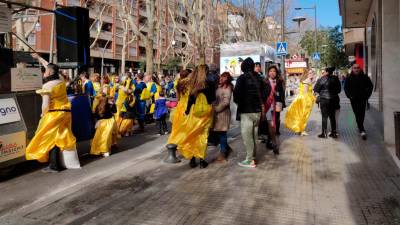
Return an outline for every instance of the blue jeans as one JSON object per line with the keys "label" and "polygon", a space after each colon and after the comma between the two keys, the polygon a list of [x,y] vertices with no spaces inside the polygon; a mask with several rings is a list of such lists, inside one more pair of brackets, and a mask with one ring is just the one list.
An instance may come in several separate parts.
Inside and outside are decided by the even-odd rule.
{"label": "blue jeans", "polygon": [[227,136],[227,132],[225,131],[216,131],[215,133],[217,134],[220,146],[220,152],[224,154],[225,153],[227,152],[229,148],[227,140],[228,140]]}

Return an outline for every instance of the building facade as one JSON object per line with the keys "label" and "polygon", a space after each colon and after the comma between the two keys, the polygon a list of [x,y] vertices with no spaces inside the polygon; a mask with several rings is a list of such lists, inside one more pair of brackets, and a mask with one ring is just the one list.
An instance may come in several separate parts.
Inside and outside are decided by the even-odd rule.
{"label": "building facade", "polygon": [[[375,90],[379,96],[379,108],[383,116],[383,121],[384,141],[397,164],[400,165],[399,159],[396,155],[395,145],[396,141],[395,137],[396,133],[395,129],[394,112],[400,112],[400,101],[399,94],[400,78],[399,74],[400,66],[400,1],[396,0],[339,0],[340,10],[343,22],[343,27],[351,29],[360,29],[358,34],[353,36],[359,39],[350,40],[350,35],[345,35],[346,49],[348,55],[354,56],[360,48],[356,49],[357,45],[361,47],[365,65],[364,66],[365,72],[370,76],[373,81]],[[355,45],[353,49],[351,45]]]}

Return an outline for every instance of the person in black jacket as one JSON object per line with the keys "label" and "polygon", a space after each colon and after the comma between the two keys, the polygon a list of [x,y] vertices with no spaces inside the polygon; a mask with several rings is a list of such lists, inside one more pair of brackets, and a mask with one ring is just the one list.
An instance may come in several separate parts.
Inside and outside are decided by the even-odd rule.
{"label": "person in black jacket", "polygon": [[255,65],[253,60],[248,57],[242,62],[241,67],[243,73],[237,80],[233,94],[234,102],[238,105],[237,114],[237,119],[241,121],[241,132],[243,140],[247,153],[246,160],[239,162],[239,166],[251,168],[256,167],[255,157],[256,149],[256,143],[258,136],[258,127],[263,110],[263,104],[266,100],[269,94],[269,93],[263,80],[259,75],[254,72]]}
{"label": "person in black jacket", "polygon": [[338,77],[333,75],[335,68],[331,67],[324,69],[322,74],[323,76],[319,79],[314,87],[314,92],[319,95],[318,97],[321,110],[322,118],[322,133],[317,137],[322,138],[327,138],[327,120],[329,116],[331,127],[331,133],[328,135],[333,138],[337,138],[336,123],[335,113],[338,107],[340,99],[339,94],[341,91],[341,85]]}
{"label": "person in black jacket", "polygon": [[346,77],[344,88],[346,95],[350,100],[353,111],[355,115],[358,128],[361,136],[363,140],[366,140],[367,138],[366,132],[364,126],[365,111],[367,106],[367,102],[372,93],[373,89],[373,85],[369,77],[365,75],[358,64],[354,64],[351,73]]}

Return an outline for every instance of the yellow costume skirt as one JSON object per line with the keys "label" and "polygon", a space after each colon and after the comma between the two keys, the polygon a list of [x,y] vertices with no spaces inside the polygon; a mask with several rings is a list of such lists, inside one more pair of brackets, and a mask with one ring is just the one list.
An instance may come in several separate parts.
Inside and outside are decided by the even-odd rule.
{"label": "yellow costume skirt", "polygon": [[311,94],[299,94],[294,100],[288,108],[285,118],[285,127],[292,131],[298,133],[305,131],[306,126],[313,107],[315,101],[315,97]]}
{"label": "yellow costume skirt", "polygon": [[76,139],[72,132],[71,125],[71,112],[56,111],[54,112],[47,112],[40,120],[35,135],[28,145],[26,149],[26,160],[37,160],[40,162],[47,162],[49,157],[48,154],[52,148],[56,146],[62,150],[72,150],[76,149]]}
{"label": "yellow costume skirt", "polygon": [[206,155],[207,144],[208,140],[209,130],[212,124],[212,114],[211,110],[207,115],[201,117],[197,117],[193,115],[193,108],[189,115],[185,115],[186,104],[181,104],[181,106],[178,105],[173,112],[172,126],[171,135],[169,136],[168,143],[175,144],[178,146],[178,150],[181,155],[187,159],[191,159],[193,157],[204,159]]}
{"label": "yellow costume skirt", "polygon": [[133,130],[134,123],[134,119],[127,119],[119,118],[118,129],[119,133],[122,135],[126,134],[131,131]]}
{"label": "yellow costume skirt", "polygon": [[90,154],[97,155],[101,155],[99,154],[110,152],[111,146],[117,143],[117,135],[118,137],[117,125],[114,118],[109,118],[111,119],[102,119],[97,122],[97,126],[95,134],[91,144],[91,149]]}

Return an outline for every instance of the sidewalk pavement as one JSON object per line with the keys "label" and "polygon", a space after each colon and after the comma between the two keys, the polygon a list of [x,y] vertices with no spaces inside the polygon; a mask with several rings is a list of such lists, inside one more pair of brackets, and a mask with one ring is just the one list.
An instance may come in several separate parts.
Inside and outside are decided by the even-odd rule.
{"label": "sidewalk pavement", "polygon": [[[320,116],[317,108],[313,111],[308,128],[310,136],[302,137],[289,133],[282,125],[281,146],[281,155],[275,156],[260,144],[257,156],[259,163],[257,169],[240,168],[236,164],[245,157],[244,147],[239,135],[231,142],[234,152],[227,163],[212,162],[207,169],[190,169],[187,161],[174,165],[162,163],[162,159],[167,153],[160,154],[161,147],[165,144],[166,136],[129,150],[88,164],[82,169],[66,171],[59,174],[45,174],[36,172],[0,184],[2,199],[0,203],[0,224],[146,224],[230,224],[313,225],[333,225],[374,224],[378,225],[400,224],[400,174],[392,159],[383,147],[382,136],[376,129],[378,113],[373,109],[367,112],[366,127],[370,138],[366,141],[361,140],[356,129],[354,117],[348,103],[342,101],[339,128],[339,139],[319,140],[316,136],[320,131]],[[213,146],[209,151],[209,159],[214,158],[218,150]]]}

